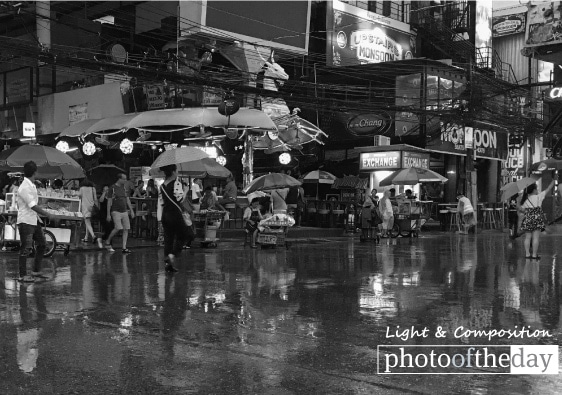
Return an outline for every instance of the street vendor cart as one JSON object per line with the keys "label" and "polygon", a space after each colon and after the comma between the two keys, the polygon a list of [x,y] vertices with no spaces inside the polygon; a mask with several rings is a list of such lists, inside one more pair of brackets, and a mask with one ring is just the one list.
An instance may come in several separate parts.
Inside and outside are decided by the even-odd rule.
{"label": "street vendor cart", "polygon": [[225,212],[221,211],[207,210],[201,210],[201,211],[193,213],[192,218],[193,224],[195,228],[195,236],[201,240],[200,242],[202,247],[217,247],[220,238],[218,237],[222,223],[224,218]]}
{"label": "street vendor cart", "polygon": [[[44,230],[47,246],[44,255],[50,257],[57,249],[64,250],[64,255],[68,255],[72,244],[77,245],[79,237],[78,232],[78,228],[83,221],[83,217],[80,210],[81,202],[79,198],[67,198],[47,192],[46,194],[39,195],[38,205],[46,211],[55,216],[46,226]],[[7,212],[2,214],[0,221],[2,221],[2,234],[1,238],[2,248],[5,252],[5,243],[12,242],[20,243],[20,238],[16,223],[17,221],[17,203],[15,198],[15,194],[6,194],[6,204]]]}
{"label": "street vendor cart", "polygon": [[396,238],[399,234],[403,237],[418,237],[421,228],[430,217],[431,211],[431,202],[407,200],[398,200],[397,211],[394,215],[394,224],[391,230],[391,237]]}
{"label": "street vendor cart", "polygon": [[264,247],[272,247],[281,246],[288,248],[287,238],[288,228],[294,225],[295,223],[294,219],[290,216],[286,214],[274,214],[274,215],[261,221],[258,226],[259,234],[258,232],[257,243]]}

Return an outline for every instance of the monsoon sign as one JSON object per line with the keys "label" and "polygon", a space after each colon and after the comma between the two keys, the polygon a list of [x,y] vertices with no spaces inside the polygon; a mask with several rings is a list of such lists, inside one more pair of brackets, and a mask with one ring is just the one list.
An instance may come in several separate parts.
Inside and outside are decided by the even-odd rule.
{"label": "monsoon sign", "polygon": [[508,152],[508,143],[507,134],[489,130],[461,126],[456,124],[442,124],[439,133],[434,133],[432,138],[428,143],[426,148],[432,150],[447,153],[462,155],[466,155],[466,149],[465,136],[472,135],[473,139],[474,148],[476,152],[476,157],[500,160],[506,160]]}

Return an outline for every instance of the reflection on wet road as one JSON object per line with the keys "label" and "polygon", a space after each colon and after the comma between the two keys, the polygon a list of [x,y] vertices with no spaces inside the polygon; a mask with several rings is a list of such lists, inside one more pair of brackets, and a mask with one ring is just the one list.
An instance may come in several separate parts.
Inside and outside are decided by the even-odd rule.
{"label": "reflection on wet road", "polygon": [[[415,239],[384,240],[380,247],[346,239],[295,245],[288,250],[252,250],[225,243],[212,250],[195,249],[184,253],[180,272],[172,276],[164,274],[161,249],[140,249],[128,256],[103,252],[71,253],[67,258],[58,253],[44,264],[52,278],[40,284],[22,285],[13,280],[17,266],[17,254],[0,254],[0,393],[230,393],[448,393],[558,394],[562,388],[561,376],[419,376],[377,376],[377,344],[436,344],[435,338],[400,340],[386,338],[387,327],[438,327],[453,330],[460,325],[471,329],[520,327],[524,325],[551,331],[553,339],[499,340],[505,344],[560,344],[560,267],[554,254],[562,254],[562,247],[555,236],[544,236],[540,250],[549,251],[540,262],[524,259],[521,244],[512,244],[500,233],[463,238],[453,235]],[[463,344],[464,339],[447,339],[448,344]]]}

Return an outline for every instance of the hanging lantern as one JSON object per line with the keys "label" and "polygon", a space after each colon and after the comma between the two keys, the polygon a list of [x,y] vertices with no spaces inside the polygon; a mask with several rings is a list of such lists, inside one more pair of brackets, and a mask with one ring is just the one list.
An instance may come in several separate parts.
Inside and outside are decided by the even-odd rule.
{"label": "hanging lantern", "polygon": [[291,162],[291,158],[292,159],[290,154],[285,152],[279,155],[279,160],[280,164],[285,165],[289,164]]}
{"label": "hanging lantern", "polygon": [[131,154],[133,150],[133,143],[128,139],[123,139],[120,144],[120,150],[125,154]]}
{"label": "hanging lantern", "polygon": [[85,142],[82,149],[84,154],[88,156],[94,155],[96,151],[96,145],[91,142]]}
{"label": "hanging lantern", "polygon": [[227,162],[227,161],[226,157],[222,156],[218,156],[216,159],[217,163],[222,166],[225,166]]}
{"label": "hanging lantern", "polygon": [[56,145],[56,149],[64,153],[68,152],[70,149],[68,142],[61,140]]}

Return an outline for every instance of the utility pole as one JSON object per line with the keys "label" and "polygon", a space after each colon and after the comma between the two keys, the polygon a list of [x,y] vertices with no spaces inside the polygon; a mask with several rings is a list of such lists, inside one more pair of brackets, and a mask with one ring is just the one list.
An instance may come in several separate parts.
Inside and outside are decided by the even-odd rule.
{"label": "utility pole", "polygon": [[[474,167],[475,151],[475,135],[473,126],[474,112],[474,99],[473,94],[474,90],[473,69],[473,61],[471,55],[469,63],[469,67],[467,75],[467,84],[470,89],[469,94],[469,102],[467,114],[467,120],[465,120],[465,146],[466,150],[465,165],[465,194],[470,200],[476,211],[477,209],[478,200],[477,189],[477,174]],[[469,132],[471,138],[470,139],[469,144],[466,144],[467,130],[466,126],[467,122],[470,129]],[[475,232],[477,231],[477,227],[475,227]]]}

